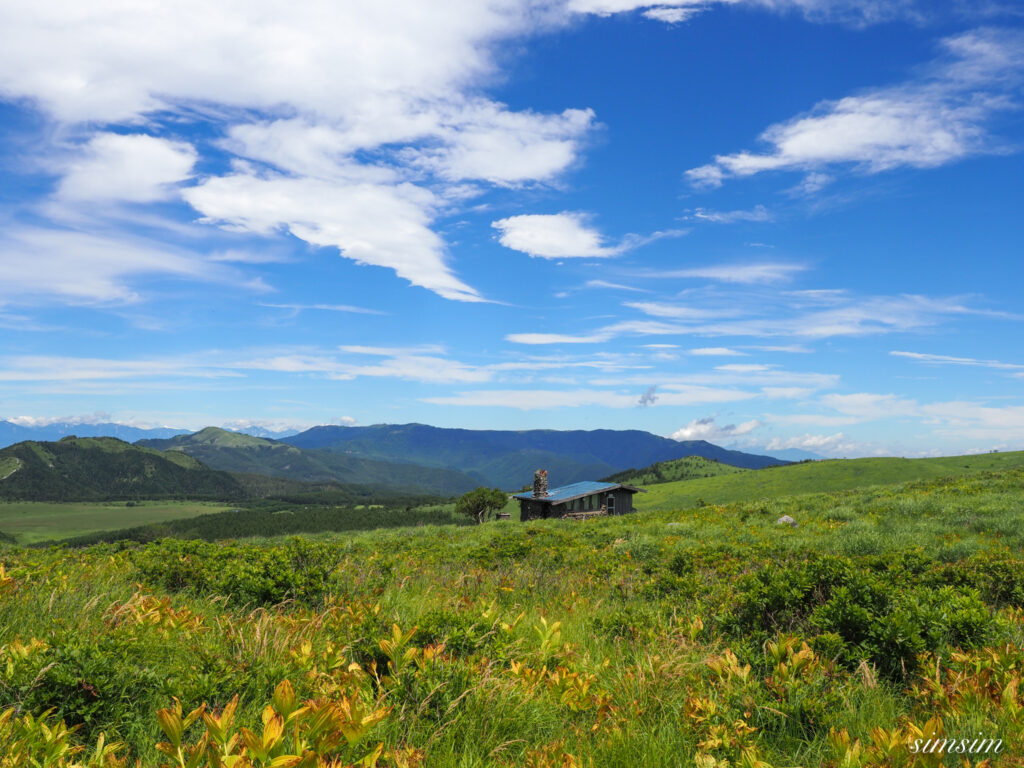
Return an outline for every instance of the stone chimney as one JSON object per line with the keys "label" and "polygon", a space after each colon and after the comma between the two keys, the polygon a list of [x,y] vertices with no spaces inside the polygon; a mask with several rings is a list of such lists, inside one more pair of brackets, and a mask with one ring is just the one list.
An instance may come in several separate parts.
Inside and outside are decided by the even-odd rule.
{"label": "stone chimney", "polygon": [[535,472],[533,486],[533,497],[537,498],[548,497],[548,487],[547,470],[540,469]]}

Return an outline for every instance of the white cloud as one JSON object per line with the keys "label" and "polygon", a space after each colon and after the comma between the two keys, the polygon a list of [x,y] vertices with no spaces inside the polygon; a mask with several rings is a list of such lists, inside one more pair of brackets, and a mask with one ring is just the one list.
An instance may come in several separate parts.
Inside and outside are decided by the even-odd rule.
{"label": "white cloud", "polygon": [[939,10],[933,0],[921,8],[922,3],[915,0],[663,0],[657,3],[646,0],[569,0],[569,7],[572,11],[606,16],[640,10],[646,17],[669,23],[678,23],[706,9],[718,6],[746,6],[780,12],[799,12],[808,20],[822,22],[833,21],[858,26],[864,26],[901,18],[920,20],[932,12]]}
{"label": "white cloud", "polygon": [[436,8],[407,0],[379,0],[373,3],[339,3],[321,0],[285,5],[267,0],[222,0],[216,3],[183,0],[173,5],[98,0],[85,4],[52,0],[30,5],[0,7],[0,89],[9,96],[33,98],[63,121],[106,123],[131,120],[149,112],[206,104],[273,110],[289,104],[302,113],[342,116],[358,111],[384,111],[389,103],[402,102],[398,114],[414,114],[413,105],[446,99],[494,71],[488,42],[526,32],[556,21],[541,4],[491,0],[451,0],[442,14]]}
{"label": "white cloud", "polygon": [[583,288],[606,288],[611,289],[645,293],[649,290],[598,279],[585,281]]}
{"label": "white cloud", "polygon": [[[326,422],[314,422],[287,420],[245,419],[236,419],[221,423],[221,427],[228,430],[245,433],[257,432],[283,433],[287,432],[297,433],[315,426],[321,426]],[[355,424],[356,420],[351,417],[346,416],[332,418],[328,423],[347,426]]]}
{"label": "white cloud", "polygon": [[757,387],[764,393],[769,390],[775,398],[788,394],[799,398],[810,392],[837,387],[840,376],[824,373],[788,371],[783,369],[735,370],[716,368],[699,372],[680,374],[668,372],[645,372],[620,375],[613,378],[595,378],[590,380],[593,385],[612,386],[617,384],[645,386],[658,385],[659,392],[677,390],[681,391],[691,387],[717,388],[744,387]]}
{"label": "white cloud", "polygon": [[109,237],[67,230],[50,230],[38,228],[14,228],[0,234],[0,300],[32,300],[39,297],[56,298],[70,304],[123,303],[137,301],[140,296],[131,285],[132,280],[148,275],[159,275],[195,280],[225,282],[237,280],[237,275],[223,267],[208,263],[194,256],[167,249],[142,240]]}
{"label": "white cloud", "polygon": [[564,212],[557,214],[528,214],[509,217],[492,222],[492,227],[500,232],[498,239],[503,246],[537,257],[552,259],[589,257],[594,258],[612,257],[659,239],[686,234],[681,230],[669,230],[656,232],[648,236],[628,235],[615,245],[607,244],[603,235],[589,224],[590,214],[578,212]]}
{"label": "white cloud", "polygon": [[[538,345],[547,344],[582,344],[603,343],[622,336],[676,335],[770,337],[790,337],[813,339],[848,336],[863,336],[912,331],[935,326],[952,316],[977,314],[1005,317],[1001,314],[969,307],[956,298],[934,298],[914,295],[859,297],[830,293],[826,309],[804,309],[787,297],[784,301],[759,295],[752,299],[742,295],[733,299],[736,306],[759,312],[761,316],[744,319],[707,320],[700,317],[702,310],[656,302],[636,302],[627,304],[651,316],[672,318],[675,322],[645,321],[623,321],[578,334],[550,333],[514,333],[505,338],[515,343]],[[807,352],[800,344],[750,348],[789,352]]]}
{"label": "white cloud", "polygon": [[534,181],[547,181],[564,171],[576,161],[582,140],[593,126],[594,112],[588,109],[569,109],[557,115],[544,115],[531,112],[510,112],[493,102],[476,102],[472,108],[463,108],[457,118],[433,133],[444,143],[437,148],[408,151],[405,155],[413,165],[425,168],[450,181],[482,179],[500,185],[511,185]]}
{"label": "white cloud", "polygon": [[763,449],[769,452],[782,450],[795,449],[805,450],[830,456],[859,456],[874,452],[870,447],[849,438],[842,432],[829,435],[804,434],[787,438],[773,438]]}
{"label": "white cloud", "polygon": [[936,354],[901,351],[891,351],[890,355],[914,360],[921,363],[937,365],[956,365],[972,367],[980,367],[1001,370],[1024,371],[1024,365],[1020,364],[1007,363],[999,361],[960,357]]}
{"label": "white cloud", "polygon": [[693,214],[693,218],[714,223],[759,222],[767,222],[772,220],[772,216],[763,205],[758,205],[749,210],[714,211],[698,207]]}
{"label": "white cloud", "polygon": [[818,172],[811,172],[806,175],[802,181],[790,189],[789,193],[796,196],[812,196],[823,189],[834,181],[834,178],[830,175]]}
{"label": "white cloud", "polygon": [[[841,293],[830,292],[827,301],[812,300],[811,304],[826,304],[826,309],[802,309],[791,301],[782,304],[762,302],[758,309],[768,316],[701,324],[697,323],[675,327],[678,333],[764,337],[787,336],[817,339],[839,336],[863,336],[915,330],[936,325],[947,317],[959,315],[1000,315],[986,310],[977,310],[954,298],[935,298],[911,295],[892,296],[854,297]],[[634,307],[656,317],[665,316],[672,305],[634,303]],[[792,347],[781,350],[793,351]]]}
{"label": "white cloud", "polygon": [[819,414],[781,414],[765,413],[763,417],[768,422],[774,424],[809,426],[820,427],[836,427],[852,425],[859,423],[860,419],[850,416],[835,416]]}
{"label": "white cloud", "polygon": [[961,34],[942,41],[949,59],[933,64],[930,75],[902,84],[818,104],[809,114],[769,127],[759,138],[770,147],[765,153],[744,152],[716,156],[714,163],[687,171],[690,182],[699,187],[716,187],[728,176],[742,177],[772,170],[799,170],[811,173],[805,181],[809,190],[826,182],[821,169],[845,165],[863,173],[876,173],[900,167],[931,168],[994,148],[985,127],[995,113],[1015,105],[1005,91],[1020,82],[1024,61],[1021,33],[984,30]]}
{"label": "white cloud", "polygon": [[741,373],[747,373],[762,372],[772,370],[773,366],[761,364],[729,364],[725,365],[715,366],[714,370]]}
{"label": "white cloud", "polygon": [[821,398],[822,404],[842,414],[862,420],[872,420],[909,417],[916,414],[917,408],[916,402],[891,394],[856,393],[844,395],[836,394],[826,395]]}
{"label": "white cloud", "polygon": [[380,311],[351,305],[329,304],[277,304],[265,303],[259,305],[263,307],[288,310],[295,314],[307,310],[327,311],[332,312],[363,314],[383,315],[388,313]]}
{"label": "white cloud", "polygon": [[563,212],[558,214],[544,215],[535,214],[514,216],[492,222],[492,226],[500,232],[499,241],[505,247],[523,252],[532,256],[552,259],[582,257],[606,257],[618,255],[621,251],[621,247],[605,245],[603,235],[587,224],[589,216],[583,213]]}
{"label": "white cloud", "polygon": [[212,253],[207,257],[209,261],[245,264],[260,264],[285,263],[289,261],[288,257],[274,250],[266,250],[254,251],[238,249],[228,249]]}
{"label": "white cloud", "polygon": [[745,353],[725,347],[707,347],[703,348],[697,348],[689,350],[689,354],[697,356],[743,356]]}
{"label": "white cloud", "polygon": [[389,356],[435,354],[443,354],[445,350],[443,346],[432,344],[426,344],[413,347],[392,347],[357,345],[344,345],[339,347],[340,351],[356,354],[374,356]]}
{"label": "white cloud", "polygon": [[166,199],[175,194],[175,185],[189,178],[198,156],[196,150],[189,144],[141,134],[127,134],[100,133],[94,136],[81,148],[79,157],[70,162],[57,190],[58,197],[67,201],[86,202],[119,201],[143,203]]}
{"label": "white cloud", "polygon": [[423,355],[404,355],[382,360],[378,363],[366,365],[341,365],[335,373],[329,374],[334,379],[354,379],[359,377],[390,378],[440,384],[453,383],[473,383],[490,381],[493,377],[492,371],[445,358]]}
{"label": "white cloud", "polygon": [[675,24],[683,22],[700,12],[699,9],[691,8],[666,7],[661,6],[648,9],[643,12],[643,15],[648,18],[670,24]]}
{"label": "white cloud", "polygon": [[[396,99],[355,106],[341,118],[290,118],[233,126],[224,147],[239,155],[271,164],[284,171],[321,178],[351,176],[357,165],[351,158],[355,152],[400,144],[395,151],[384,155],[398,166],[429,172],[446,181],[481,180],[504,186],[552,179],[576,162],[583,141],[593,126],[594,112],[588,109],[568,109],[559,114],[541,114],[530,111],[510,112],[504,105],[487,100],[455,98],[441,102],[412,105]],[[361,166],[368,178],[379,181],[395,173],[388,167]]]}
{"label": "white cloud", "polygon": [[767,386],[761,388],[761,392],[765,397],[775,399],[800,399],[805,398],[813,394],[815,390],[813,388],[803,387]]}
{"label": "white cloud", "polygon": [[647,277],[672,278],[701,278],[723,282],[743,284],[774,283],[787,281],[797,274],[808,269],[804,264],[779,263],[730,264],[714,265],[653,273],[647,273]]}
{"label": "white cloud", "polygon": [[650,316],[694,321],[725,317],[733,317],[743,311],[736,308],[724,309],[708,309],[695,307],[691,305],[671,304],[660,302],[626,302],[624,306],[634,308]]}
{"label": "white cloud", "polygon": [[750,433],[760,427],[762,423],[756,419],[736,424],[730,424],[720,425],[716,423],[715,417],[705,417],[694,420],[670,435],[671,439],[678,441],[703,440],[712,442],[729,439]]}
{"label": "white cloud", "polygon": [[602,343],[623,335],[673,335],[687,332],[685,327],[657,322],[633,321],[626,321],[604,327],[590,334],[579,335],[551,333],[517,333],[505,335],[506,340],[516,343],[531,345]]}
{"label": "white cloud", "polygon": [[800,345],[745,345],[743,349],[750,349],[758,351],[787,353],[796,354],[807,354],[813,352],[810,348]]}
{"label": "white cloud", "polygon": [[[474,189],[455,182],[478,179],[498,186],[550,181],[575,163],[595,115],[587,108],[569,108],[555,114],[515,111],[477,94],[497,73],[493,52],[502,41],[568,23],[566,8],[545,0],[451,0],[443,12],[408,0],[350,3],[316,0],[285,6],[270,0],[225,0],[213,4],[184,0],[173,7],[105,0],[81,4],[51,0],[24,8],[0,7],[0,98],[29,100],[59,121],[87,133],[91,126],[157,124],[173,130],[181,120],[207,119],[227,134],[221,146],[232,154],[272,166],[283,178],[237,163],[232,174],[207,179],[186,198],[211,220],[271,237],[281,229],[314,244],[336,246],[357,262],[389,267],[411,282],[454,300],[479,300],[477,292],[455,277],[444,261],[444,243],[430,228],[437,205],[466,198]],[[188,145],[146,135],[94,134],[62,182],[58,194],[65,200],[121,199],[147,202],[165,198],[173,185],[187,178],[197,155]],[[346,216],[354,208],[379,214]],[[408,183],[415,177],[429,189],[417,189]]]}
{"label": "white cloud", "polygon": [[135,378],[174,377],[209,378],[240,375],[229,370],[220,369],[195,359],[171,357],[160,359],[122,360],[106,358],[84,358],[61,356],[20,356],[4,358],[0,370],[0,381],[15,382],[61,381],[70,382],[131,379]]}
{"label": "white cloud", "polygon": [[430,192],[410,184],[384,185],[360,181],[343,186],[311,178],[260,177],[245,172],[210,179],[184,192],[185,199],[211,221],[235,230],[266,234],[282,229],[314,245],[337,247],[344,256],[358,263],[390,268],[411,283],[431,290],[446,298],[464,301],[482,301],[477,292],[457,278],[446,263],[444,245],[440,237],[430,229],[431,213],[438,202]]}
{"label": "white cloud", "polygon": [[951,401],[927,404],[920,406],[919,411],[928,423],[934,424],[938,435],[962,441],[967,440],[1002,441],[1019,449],[1024,448],[1024,406],[1016,405],[998,407],[970,401]]}
{"label": "white cloud", "polygon": [[[612,408],[632,408],[637,406],[641,393],[602,389],[577,389],[573,390],[482,390],[456,393],[450,396],[422,398],[423,402],[448,406],[496,407],[513,408],[526,411],[556,408],[593,406]],[[692,386],[672,392],[659,392],[650,407],[683,406],[711,403],[722,403],[750,399],[753,394],[737,390]]]}

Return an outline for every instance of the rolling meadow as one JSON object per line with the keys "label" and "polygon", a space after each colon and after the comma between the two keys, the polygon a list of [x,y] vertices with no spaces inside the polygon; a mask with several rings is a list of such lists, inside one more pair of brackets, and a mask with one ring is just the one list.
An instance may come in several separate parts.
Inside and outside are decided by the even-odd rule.
{"label": "rolling meadow", "polygon": [[[84,549],[7,547],[0,556],[0,766],[382,766],[559,768],[693,765],[708,767],[1024,765],[1024,514],[1024,468],[1010,467],[857,489],[688,506],[578,523],[553,520],[464,527],[450,525],[216,542],[175,539],[95,545]],[[946,751],[927,751],[936,738],[954,745]],[[788,513],[798,526],[775,524]]]}

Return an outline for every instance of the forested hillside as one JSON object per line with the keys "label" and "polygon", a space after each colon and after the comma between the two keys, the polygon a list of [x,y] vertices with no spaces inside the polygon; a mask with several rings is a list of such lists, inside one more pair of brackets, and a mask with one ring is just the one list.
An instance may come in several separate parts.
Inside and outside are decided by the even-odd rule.
{"label": "forested hillside", "polygon": [[265,475],[310,483],[337,483],[416,493],[428,493],[446,496],[461,494],[481,484],[482,478],[444,467],[431,467],[405,462],[376,460],[321,450],[306,450],[278,441],[256,437],[208,426],[196,433],[165,439],[140,440],[137,445],[164,451],[183,453],[198,459],[211,468],[232,472]]}
{"label": "forested hillside", "polygon": [[87,501],[112,499],[201,498],[218,499],[244,498],[247,494],[242,484],[228,473],[212,470],[193,458],[181,453],[166,453],[135,446],[115,438],[84,438],[68,437],[56,442],[23,442],[0,450],[0,468],[7,467],[0,475],[0,499],[43,501]]}
{"label": "forested hillside", "polygon": [[698,456],[691,456],[680,459],[656,463],[643,469],[631,469],[608,476],[605,481],[638,486],[735,474],[748,471],[731,465]]}

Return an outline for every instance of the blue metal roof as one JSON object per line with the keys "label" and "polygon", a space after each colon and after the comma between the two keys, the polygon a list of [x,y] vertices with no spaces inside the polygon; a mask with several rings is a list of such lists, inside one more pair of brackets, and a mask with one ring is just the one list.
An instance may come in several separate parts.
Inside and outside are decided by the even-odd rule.
{"label": "blue metal roof", "polygon": [[549,490],[548,496],[534,498],[531,491],[514,495],[514,498],[518,499],[557,503],[570,500],[579,497],[613,490],[624,486],[617,483],[608,483],[593,481],[583,481]]}

